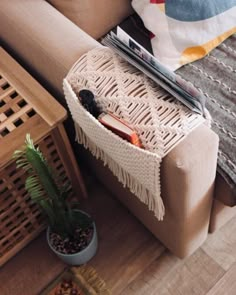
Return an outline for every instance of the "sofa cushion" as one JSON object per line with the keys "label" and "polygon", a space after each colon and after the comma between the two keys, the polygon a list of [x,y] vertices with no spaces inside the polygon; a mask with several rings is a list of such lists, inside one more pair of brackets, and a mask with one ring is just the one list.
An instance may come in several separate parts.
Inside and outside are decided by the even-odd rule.
{"label": "sofa cushion", "polygon": [[211,213],[211,217],[209,227],[209,232],[212,233],[218,230],[236,215],[236,207],[229,207],[224,205],[221,201],[215,200],[214,200]]}
{"label": "sofa cushion", "polygon": [[71,1],[65,0],[48,0],[51,4],[88,34],[96,39],[101,37],[127,17],[133,12],[130,0],[90,0],[75,0]]}
{"label": "sofa cushion", "polygon": [[235,206],[236,193],[230,186],[222,176],[218,173],[217,172],[215,187],[215,198],[226,206],[232,207]]}
{"label": "sofa cushion", "polygon": [[222,0],[183,0],[179,1],[167,0],[166,1],[154,0],[149,1],[143,0],[132,0],[133,7],[143,20],[146,27],[156,36],[152,36],[152,45],[154,54],[160,62],[172,70],[175,70],[186,64],[202,58],[232,34],[236,32],[236,1]]}

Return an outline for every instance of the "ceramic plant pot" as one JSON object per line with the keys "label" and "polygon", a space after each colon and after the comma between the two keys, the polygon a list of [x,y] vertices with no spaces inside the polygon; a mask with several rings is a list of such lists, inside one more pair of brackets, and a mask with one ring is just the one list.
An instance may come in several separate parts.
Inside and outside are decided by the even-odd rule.
{"label": "ceramic plant pot", "polygon": [[[49,237],[50,237],[50,229],[48,226],[47,233],[47,240],[48,244],[51,249],[61,260],[67,264],[72,265],[80,265],[84,264],[90,260],[96,253],[98,245],[97,234],[95,223],[94,222],[92,223],[93,229],[93,235],[91,240],[87,247],[80,251],[80,252],[72,254],[64,254],[59,252],[51,245]],[[89,216],[88,214],[80,210],[78,211],[80,211],[86,215]]]}

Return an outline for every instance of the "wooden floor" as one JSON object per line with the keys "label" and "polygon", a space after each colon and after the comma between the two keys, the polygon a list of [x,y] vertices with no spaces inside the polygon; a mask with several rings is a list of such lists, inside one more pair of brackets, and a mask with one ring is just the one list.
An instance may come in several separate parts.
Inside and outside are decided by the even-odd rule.
{"label": "wooden floor", "polygon": [[[99,185],[95,185],[90,193],[89,203],[84,206],[96,220],[99,236],[99,251],[89,264],[95,267],[100,276],[104,279],[114,295],[236,295],[236,217],[214,235],[210,235],[204,245],[189,258],[182,260],[175,257],[157,240],[118,202],[111,197],[109,193]],[[35,240],[0,269],[0,295],[36,295],[58,274],[62,271],[65,265],[57,259],[47,247],[44,233],[39,238]]]}

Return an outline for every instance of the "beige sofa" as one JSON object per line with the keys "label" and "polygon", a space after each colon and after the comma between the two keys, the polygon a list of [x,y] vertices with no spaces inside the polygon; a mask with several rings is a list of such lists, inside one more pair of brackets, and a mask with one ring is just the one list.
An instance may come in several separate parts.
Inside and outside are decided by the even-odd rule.
{"label": "beige sofa", "polygon": [[[216,189],[214,193],[218,140],[218,135],[203,125],[196,129],[164,158],[161,170],[161,179],[162,195],[166,210],[164,221],[158,222],[151,211],[119,183],[111,173],[98,161],[94,160],[88,152],[85,159],[91,172],[95,173],[98,177],[160,241],[176,255],[182,257],[189,255],[201,245],[207,237],[209,231],[213,232],[235,215],[236,209],[223,205],[222,200],[230,199],[232,193],[225,182],[217,175]],[[48,1],[40,0],[0,0],[0,36],[3,46],[10,53],[34,76],[65,106],[65,102],[62,90],[62,79],[76,60],[87,51],[97,46],[102,46],[96,40],[117,24],[133,13],[129,0],[85,0],[52,0]],[[68,124],[67,129],[69,133],[72,125]]]}

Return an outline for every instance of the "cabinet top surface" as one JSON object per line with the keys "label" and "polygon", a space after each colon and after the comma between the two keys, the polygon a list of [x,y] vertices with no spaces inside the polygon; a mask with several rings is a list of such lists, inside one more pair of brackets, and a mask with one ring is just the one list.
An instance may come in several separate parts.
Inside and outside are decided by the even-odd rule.
{"label": "cabinet top surface", "polygon": [[10,158],[15,149],[19,149],[24,143],[26,133],[30,133],[33,140],[38,140],[49,132],[53,128],[63,121],[64,121],[67,115],[66,111],[54,98],[11,57],[4,49],[0,47],[0,168]]}

